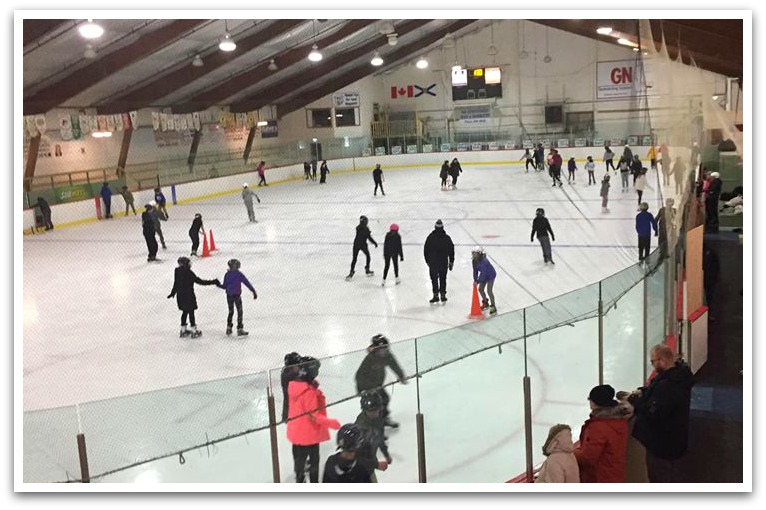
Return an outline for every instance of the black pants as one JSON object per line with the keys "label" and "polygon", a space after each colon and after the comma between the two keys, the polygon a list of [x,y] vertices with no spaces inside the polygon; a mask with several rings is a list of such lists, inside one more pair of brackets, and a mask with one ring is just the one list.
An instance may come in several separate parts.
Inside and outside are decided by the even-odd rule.
{"label": "black pants", "polygon": [[651,236],[638,236],[639,260],[640,261],[645,258],[649,257]]}
{"label": "black pants", "polygon": [[305,179],[306,180],[310,179],[310,169],[304,169]]}
{"label": "black pants", "polygon": [[568,170],[568,180],[572,180],[575,179],[575,171],[573,170]]}
{"label": "black pants", "polygon": [[198,231],[197,233],[191,233],[190,231],[189,235],[192,241],[192,246],[191,251],[195,253],[196,253],[200,243],[199,235]]}
{"label": "black pants", "polygon": [[228,312],[227,321],[227,327],[233,327],[233,319],[234,309],[236,305],[237,317],[237,329],[243,329],[243,317],[242,302],[241,295],[227,295]]}
{"label": "black pants", "polygon": [[432,290],[434,295],[440,294],[442,296],[446,296],[446,280],[447,272],[448,268],[446,266],[442,267],[429,266],[429,270],[432,286]]}
{"label": "black pants", "polygon": [[126,202],[126,209],[125,214],[127,217],[129,210],[129,208],[133,210],[134,215],[136,215],[137,214],[133,202]]}
{"label": "black pants", "polygon": [[718,205],[719,199],[716,195],[716,197],[706,197],[705,202],[705,215],[706,213],[705,222],[707,227],[709,231],[716,232],[718,231],[719,224],[718,215]]}
{"label": "black pants", "polygon": [[353,251],[353,255],[351,265],[351,271],[353,272],[356,264],[359,251],[361,251],[365,254],[366,258],[365,271],[368,272],[370,268],[370,256],[367,244],[365,244],[360,246],[354,246]]}
{"label": "black pants", "polygon": [[168,219],[169,217],[168,212],[167,214],[166,204],[164,203],[160,204],[158,204],[158,208],[164,215],[165,219]]}
{"label": "black pants", "polygon": [[150,234],[145,233],[144,235],[148,251],[148,258],[153,259],[155,258],[158,250],[158,246],[154,232]]}
{"label": "black pants", "polygon": [[452,175],[452,186],[455,187],[458,179],[458,175],[456,174],[454,175]]}
{"label": "black pants", "polygon": [[588,184],[595,184],[597,183],[595,178],[594,171],[588,171],[588,176],[589,180]]}
{"label": "black pants", "polygon": [[611,159],[607,159],[605,162],[606,166],[606,170],[607,172],[610,168],[614,171],[616,171],[616,169],[613,163],[613,160]]}
{"label": "black pants", "polygon": [[533,167],[533,171],[534,170],[536,166],[533,160],[531,159],[526,159],[525,166],[525,170],[527,173],[530,165],[530,163]]}
{"label": "black pants", "polygon": [[561,185],[561,172],[560,168],[556,167],[551,167],[551,174],[554,186],[557,182]]}
{"label": "black pants", "polygon": [[641,203],[643,192],[643,190],[636,190],[637,191],[638,201],[639,206]]}
{"label": "black pants", "polygon": [[384,266],[383,279],[385,280],[387,276],[389,270],[389,266],[391,262],[393,262],[394,274],[398,279],[398,258],[395,256],[388,255],[384,256],[385,262]]}
{"label": "black pants", "polygon": [[662,459],[656,456],[647,449],[646,454],[647,473],[650,483],[679,483],[683,481],[681,478],[681,468],[679,460]]}
{"label": "black pants", "polygon": [[326,182],[326,172],[321,172],[320,175],[320,184]]}
{"label": "black pants", "polygon": [[159,221],[155,226],[155,231],[158,236],[159,236],[161,245],[164,247],[162,248],[166,247],[161,227],[159,225]]}
{"label": "black pants", "polygon": [[258,187],[259,186],[263,184],[264,185],[266,184],[265,175],[266,174],[262,174],[261,176],[260,174],[260,179],[258,183]]}
{"label": "black pants", "polygon": [[305,479],[305,470],[306,460],[309,459],[309,479],[311,483],[319,483],[319,443],[312,445],[293,445],[292,450],[294,461],[294,467],[297,483],[304,483]]}
{"label": "black pants", "polygon": [[182,313],[181,320],[181,324],[182,326],[186,326],[187,322],[187,316],[190,324],[192,327],[196,327],[195,313],[194,310],[183,310]]}
{"label": "black pants", "polygon": [[385,194],[382,183],[381,181],[375,181],[375,184],[374,195],[376,195],[378,188],[379,186],[380,188],[382,195],[386,195]]}
{"label": "black pants", "polygon": [[[54,228],[54,227],[51,220],[51,211],[50,209],[41,210],[43,221],[46,230],[49,230]],[[156,249],[155,252],[156,254]]]}
{"label": "black pants", "polygon": [[312,180],[316,181],[316,176],[317,170],[316,168],[312,168]]}
{"label": "black pants", "polygon": [[448,177],[442,177],[441,180],[441,186],[443,187],[447,186]]}
{"label": "black pants", "polygon": [[105,217],[107,218],[111,218],[111,198],[103,198],[102,196],[105,208]]}

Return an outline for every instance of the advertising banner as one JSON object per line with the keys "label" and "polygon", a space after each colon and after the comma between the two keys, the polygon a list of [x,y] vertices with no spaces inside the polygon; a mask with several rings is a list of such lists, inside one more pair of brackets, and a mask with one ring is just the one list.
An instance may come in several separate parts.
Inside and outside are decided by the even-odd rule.
{"label": "advertising banner", "polygon": [[597,100],[622,99],[645,95],[646,91],[643,78],[640,74],[640,68],[638,65],[638,60],[619,60],[613,61],[597,62]]}

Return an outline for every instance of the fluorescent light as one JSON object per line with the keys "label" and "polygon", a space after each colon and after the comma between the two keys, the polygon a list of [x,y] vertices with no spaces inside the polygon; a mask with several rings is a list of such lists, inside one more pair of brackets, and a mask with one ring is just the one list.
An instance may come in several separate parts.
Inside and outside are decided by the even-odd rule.
{"label": "fluorescent light", "polygon": [[335,114],[335,117],[338,118],[342,118],[343,116],[343,114]]}
{"label": "fluorescent light", "polygon": [[599,34],[604,35],[609,35],[614,30],[610,27],[600,27],[595,31]]}
{"label": "fluorescent light", "polygon": [[219,44],[219,49],[226,52],[230,52],[235,50],[237,46],[231,37],[230,33],[225,33],[224,37],[221,40]]}
{"label": "fluorescent light", "polygon": [[106,131],[96,131],[91,133],[94,138],[107,138],[112,136],[112,132]]}
{"label": "fluorescent light", "polygon": [[635,43],[624,38],[619,38],[616,43],[627,46],[634,48],[638,48],[638,44]]}
{"label": "fluorescent light", "polygon": [[315,44],[313,44],[312,49],[308,56],[308,59],[313,62],[318,62],[322,60],[323,56],[318,50],[318,46]]}
{"label": "fluorescent light", "polygon": [[383,60],[377,51],[376,50],[373,57],[370,62],[372,66],[381,66],[384,62]]}
{"label": "fluorescent light", "polygon": [[421,57],[416,63],[416,67],[420,69],[425,69],[427,68],[429,64],[427,60],[423,57]]}
{"label": "fluorescent light", "polygon": [[268,121],[258,121],[257,124],[258,128],[259,127],[267,126],[268,125]]}
{"label": "fluorescent light", "polygon": [[94,23],[92,19],[88,19],[87,23],[81,25],[78,29],[81,36],[87,39],[92,39],[101,37],[104,33],[104,29],[98,24]]}

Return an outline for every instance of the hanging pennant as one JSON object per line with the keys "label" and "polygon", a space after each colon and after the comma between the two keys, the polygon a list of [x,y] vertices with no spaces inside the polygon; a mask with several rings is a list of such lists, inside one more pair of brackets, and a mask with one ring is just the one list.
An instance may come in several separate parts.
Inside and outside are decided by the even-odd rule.
{"label": "hanging pennant", "polygon": [[44,114],[39,114],[34,117],[34,122],[38,133],[43,134],[46,132],[46,119]]}
{"label": "hanging pennant", "polygon": [[170,131],[174,131],[176,130],[175,117],[172,113],[168,113],[167,116],[167,120],[168,130]]}
{"label": "hanging pennant", "polygon": [[80,125],[80,117],[76,114],[72,114],[70,117],[70,121],[72,132],[72,136],[74,140],[78,140],[82,138],[82,131]]}
{"label": "hanging pennant", "polygon": [[91,133],[99,130],[97,116],[93,115],[88,115],[89,124]]}
{"label": "hanging pennant", "polygon": [[138,120],[138,112],[136,111],[131,111],[129,112],[130,120],[130,124],[132,128],[132,129],[136,129],[139,127]]}
{"label": "hanging pennant", "polygon": [[200,113],[198,112],[193,112],[192,114],[194,127],[197,131],[201,130],[201,124]]}
{"label": "hanging pennant", "polygon": [[105,116],[106,118],[106,127],[107,131],[112,132],[114,132],[116,128],[115,116],[110,114]]}
{"label": "hanging pennant", "polygon": [[61,141],[67,141],[72,140],[73,137],[70,117],[68,115],[59,119],[60,131]]}
{"label": "hanging pennant", "polygon": [[123,113],[122,115],[121,113],[123,128],[125,130],[131,130],[132,128],[132,124],[129,113]]}
{"label": "hanging pennant", "polygon": [[166,113],[162,112],[160,114],[160,119],[161,131],[165,132],[166,131],[168,130],[168,116]]}
{"label": "hanging pennant", "polygon": [[106,115],[98,115],[97,118],[97,130],[103,132],[108,130],[107,124],[107,120]]}
{"label": "hanging pennant", "polygon": [[194,128],[194,124],[193,115],[190,113],[185,115],[186,119],[186,124],[188,129],[191,130],[196,129]]}
{"label": "hanging pennant", "polygon": [[256,127],[256,119],[255,112],[250,111],[252,112],[247,112],[247,127],[251,129],[255,127]]}
{"label": "hanging pennant", "polygon": [[38,135],[37,126],[36,128],[35,120],[34,116],[26,116],[25,119],[27,131],[28,132],[30,137],[34,137]]}
{"label": "hanging pennant", "polygon": [[179,125],[179,130],[182,131],[186,131],[188,130],[188,126],[186,118],[186,115],[178,115],[177,117]]}
{"label": "hanging pennant", "polygon": [[113,116],[114,118],[115,131],[123,131],[123,123],[122,114],[116,114]]}
{"label": "hanging pennant", "polygon": [[156,131],[160,130],[161,121],[161,117],[159,113],[160,112],[152,112],[152,122],[153,130]]}
{"label": "hanging pennant", "polygon": [[182,115],[176,114],[173,115],[175,129],[180,132],[182,129],[181,119]]}

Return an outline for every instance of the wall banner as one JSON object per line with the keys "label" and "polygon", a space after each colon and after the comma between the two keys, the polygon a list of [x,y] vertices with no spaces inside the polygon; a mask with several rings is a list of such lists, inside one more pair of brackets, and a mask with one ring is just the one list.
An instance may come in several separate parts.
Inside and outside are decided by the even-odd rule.
{"label": "wall banner", "polygon": [[646,95],[646,90],[638,60],[623,60],[600,62],[597,63],[597,100],[620,99]]}
{"label": "wall banner", "polygon": [[335,107],[360,107],[360,96],[358,92],[342,92],[334,94],[333,98]]}

